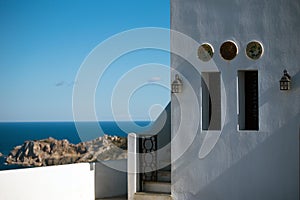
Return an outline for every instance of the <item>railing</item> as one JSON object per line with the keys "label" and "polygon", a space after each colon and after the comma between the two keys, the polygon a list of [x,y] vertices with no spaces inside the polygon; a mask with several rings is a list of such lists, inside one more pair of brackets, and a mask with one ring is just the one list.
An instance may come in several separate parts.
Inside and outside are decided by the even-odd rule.
{"label": "railing", "polygon": [[134,199],[134,194],[138,191],[143,191],[143,181],[157,181],[157,174],[156,170],[157,166],[157,136],[155,135],[152,136],[138,135],[134,133],[130,133],[128,136],[128,199],[130,200]]}
{"label": "railing", "polygon": [[157,135],[152,135],[154,136],[140,136],[139,141],[140,165],[141,175],[140,177],[141,179],[140,184],[144,181],[157,181]]}

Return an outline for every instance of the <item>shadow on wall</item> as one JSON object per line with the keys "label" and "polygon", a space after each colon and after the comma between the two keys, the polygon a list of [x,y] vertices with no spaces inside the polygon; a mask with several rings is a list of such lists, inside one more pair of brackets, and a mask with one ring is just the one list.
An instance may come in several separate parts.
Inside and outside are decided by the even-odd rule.
{"label": "shadow on wall", "polygon": [[[106,198],[113,197],[122,196],[127,194],[127,159],[123,159],[125,160],[116,160],[110,161],[96,162],[95,165],[95,198]],[[122,169],[122,171],[117,170],[115,169]],[[112,167],[117,168],[113,169]]]}
{"label": "shadow on wall", "polygon": [[[300,114],[296,115],[288,125],[281,127],[278,131],[274,133],[261,144],[224,172],[212,182],[199,190],[196,194],[188,193],[184,195],[190,200],[203,199],[210,200],[221,199],[266,200],[299,199],[299,160],[298,156],[299,148],[299,136],[300,135],[299,122]],[[299,128],[299,135],[298,135],[297,131],[291,131],[287,132],[286,130],[298,130]],[[287,127],[291,124],[295,124],[295,127]],[[290,145],[293,143],[297,143],[297,145]]]}

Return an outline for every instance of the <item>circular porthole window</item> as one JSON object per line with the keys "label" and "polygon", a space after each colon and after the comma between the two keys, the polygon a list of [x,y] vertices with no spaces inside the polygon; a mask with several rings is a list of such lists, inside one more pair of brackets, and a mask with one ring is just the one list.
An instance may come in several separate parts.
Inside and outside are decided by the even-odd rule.
{"label": "circular porthole window", "polygon": [[263,48],[261,44],[257,41],[252,41],[248,43],[246,49],[246,53],[247,57],[249,57],[251,59],[256,60],[260,58],[262,56],[263,52]]}
{"label": "circular porthole window", "polygon": [[208,61],[213,57],[214,51],[213,47],[209,44],[207,43],[203,43],[205,44],[200,45],[198,49],[198,58],[202,61],[206,62]]}
{"label": "circular porthole window", "polygon": [[223,59],[227,60],[231,60],[235,58],[238,52],[238,48],[236,44],[232,41],[227,41],[223,43],[220,48],[220,53]]}

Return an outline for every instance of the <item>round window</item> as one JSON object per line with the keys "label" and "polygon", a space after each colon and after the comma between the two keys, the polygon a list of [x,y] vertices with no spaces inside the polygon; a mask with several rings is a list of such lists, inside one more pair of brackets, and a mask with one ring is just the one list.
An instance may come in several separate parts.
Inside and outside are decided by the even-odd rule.
{"label": "round window", "polygon": [[227,60],[231,60],[235,58],[238,52],[238,48],[236,44],[232,41],[227,41],[223,43],[220,48],[220,53],[223,59]]}
{"label": "round window", "polygon": [[260,58],[262,56],[263,52],[263,48],[261,44],[262,43],[260,43],[256,41],[252,41],[248,43],[246,49],[246,55],[251,59],[256,60]]}
{"label": "round window", "polygon": [[200,45],[198,49],[198,58],[203,61],[206,62],[208,61],[213,57],[214,51],[211,45],[207,43],[203,43],[205,44]]}

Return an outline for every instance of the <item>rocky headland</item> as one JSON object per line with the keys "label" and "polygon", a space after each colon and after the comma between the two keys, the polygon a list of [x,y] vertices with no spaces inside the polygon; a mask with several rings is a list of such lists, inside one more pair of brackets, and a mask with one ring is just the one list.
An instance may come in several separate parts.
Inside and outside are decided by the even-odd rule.
{"label": "rocky headland", "polygon": [[103,136],[91,141],[83,142],[76,144],[69,143],[69,141],[65,139],[63,140],[57,140],[51,137],[47,139],[30,141],[26,141],[21,145],[14,148],[6,158],[6,164],[16,164],[26,166],[46,166],[55,165],[76,163],[85,162],[94,162],[98,160],[112,160],[123,159],[127,158],[127,138],[124,138],[116,136],[111,136],[105,135]]}

